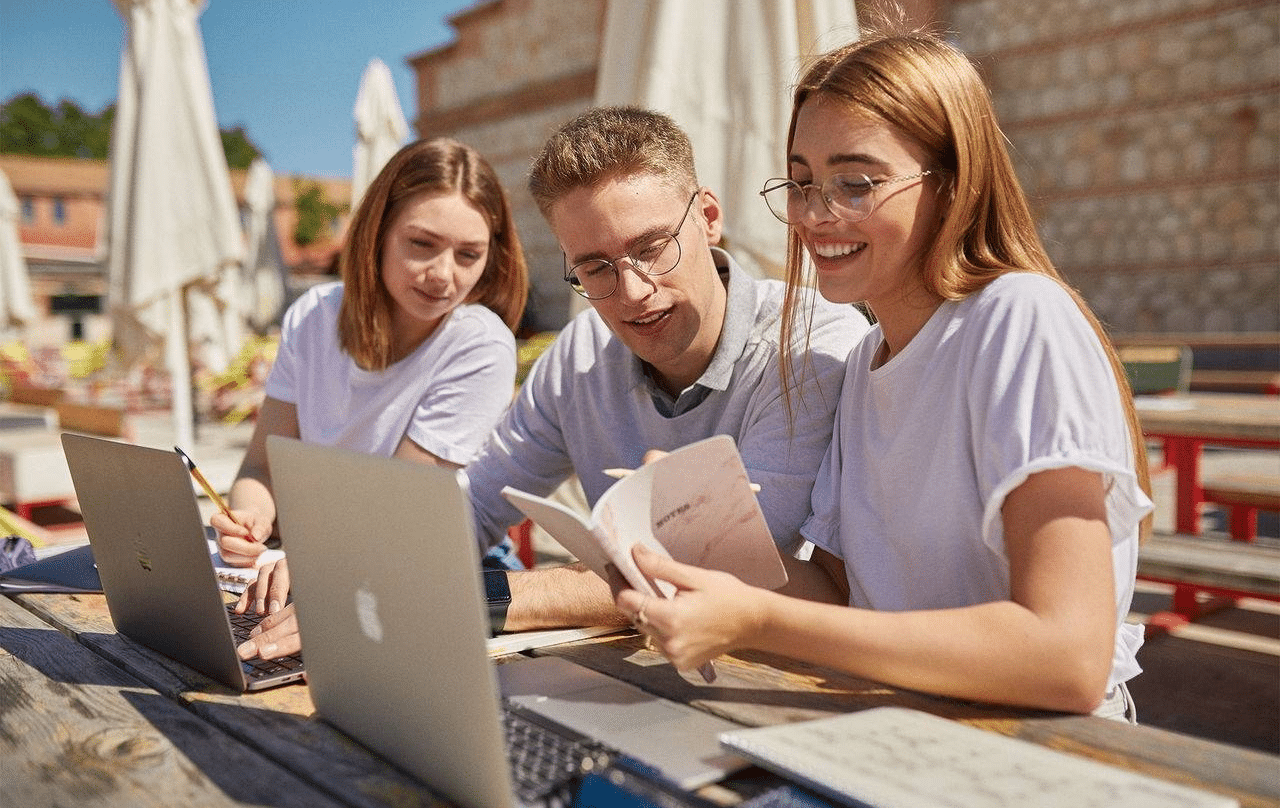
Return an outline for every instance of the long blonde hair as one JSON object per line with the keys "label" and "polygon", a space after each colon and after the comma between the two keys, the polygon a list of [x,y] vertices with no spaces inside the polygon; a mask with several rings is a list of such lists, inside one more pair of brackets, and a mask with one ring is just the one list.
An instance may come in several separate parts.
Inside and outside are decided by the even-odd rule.
{"label": "long blonde hair", "polygon": [[478,209],[485,219],[490,233],[488,257],[483,273],[465,302],[482,304],[492,310],[514,331],[520,322],[528,295],[528,271],[506,194],[492,168],[476,150],[447,137],[407,144],[389,160],[366,191],[354,215],[340,257],[340,273],[345,286],[337,325],[341,347],[365,370],[383,370],[392,362],[393,350],[391,327],[392,299],[381,279],[381,260],[385,234],[403,205],[421,193],[445,194],[458,193]]}
{"label": "long blonde hair", "polygon": [[[807,68],[795,89],[787,146],[790,155],[799,111],[808,99],[818,97],[840,103],[857,115],[881,121],[923,149],[926,164],[945,178],[939,197],[945,216],[926,250],[922,280],[926,290],[943,299],[956,300],[976,292],[997,277],[1008,272],[1034,272],[1053,278],[1070,294],[1095,331],[1108,356],[1125,406],[1139,483],[1149,495],[1151,489],[1144,441],[1124,368],[1107,333],[1080,294],[1066,283],[1050,260],[1037,233],[1027,200],[1014,170],[985,85],[968,57],[930,32],[912,31],[896,33],[874,33],[824,54]],[[802,246],[793,228],[789,233],[787,269],[788,287],[783,319],[783,350],[790,353],[800,302],[807,295]],[[782,361],[784,390],[790,389],[789,361]],[[1150,517],[1143,524],[1144,535],[1150,530]]]}

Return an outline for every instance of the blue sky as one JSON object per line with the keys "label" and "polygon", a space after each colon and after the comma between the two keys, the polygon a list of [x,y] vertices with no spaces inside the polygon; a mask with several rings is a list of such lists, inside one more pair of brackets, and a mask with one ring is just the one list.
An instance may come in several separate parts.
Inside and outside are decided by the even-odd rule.
{"label": "blue sky", "polygon": [[[354,125],[352,110],[363,71],[371,58],[378,57],[390,67],[406,118],[411,122],[416,112],[412,74],[405,58],[450,42],[454,35],[446,17],[477,4],[475,0],[209,0],[199,19],[220,127],[242,125],[276,172],[347,177],[351,174]],[[124,40],[124,23],[111,0],[0,0],[0,102],[30,90],[52,105],[67,97],[89,112],[97,113],[117,96],[119,61]]]}

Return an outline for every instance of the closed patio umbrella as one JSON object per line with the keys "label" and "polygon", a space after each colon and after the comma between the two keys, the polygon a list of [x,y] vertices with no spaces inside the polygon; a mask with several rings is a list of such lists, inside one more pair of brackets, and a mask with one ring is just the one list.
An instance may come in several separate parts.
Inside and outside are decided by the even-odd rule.
{"label": "closed patio umbrella", "polygon": [[757,193],[767,178],[786,175],[785,149],[791,92],[805,57],[858,37],[854,0],[683,0],[609,0],[595,101],[599,105],[632,104],[665,112],[684,128],[693,142],[699,180],[716,191],[725,209],[725,241],[741,264],[758,274],[780,278],[785,257],[786,229],[774,219]]}
{"label": "closed patio umbrella", "polygon": [[6,175],[0,171],[0,336],[6,336],[14,327],[35,321],[37,314],[31,293],[27,264],[22,254],[18,233],[19,204]]}
{"label": "closed patio umbrella", "polygon": [[276,202],[273,171],[263,158],[254,158],[248,170],[245,189],[245,198],[248,211],[246,258],[241,283],[241,295],[244,319],[259,332],[263,331],[277,321],[286,300],[286,271],[275,226],[274,213]]}
{"label": "closed patio umbrella", "polygon": [[382,168],[405,142],[409,128],[396,93],[390,69],[380,59],[374,58],[368,64],[362,76],[353,111],[356,129],[356,140],[353,152],[353,173],[351,186],[352,212],[356,209],[363,194]]}
{"label": "closed patio umbrella", "polygon": [[[112,136],[108,242],[108,297],[115,340],[127,361],[155,353],[162,342],[171,380],[176,440],[189,446],[194,435],[189,351],[205,342],[217,342],[222,320],[217,309],[231,303],[216,298],[234,292],[224,277],[239,265],[244,248],[236,205],[217,126],[207,64],[197,20],[205,0],[114,0],[127,28],[121,60],[119,98]],[[188,292],[202,318],[189,331],[187,310]],[[200,335],[200,341],[189,345],[190,332]],[[225,333],[220,348],[225,360],[227,352]]]}

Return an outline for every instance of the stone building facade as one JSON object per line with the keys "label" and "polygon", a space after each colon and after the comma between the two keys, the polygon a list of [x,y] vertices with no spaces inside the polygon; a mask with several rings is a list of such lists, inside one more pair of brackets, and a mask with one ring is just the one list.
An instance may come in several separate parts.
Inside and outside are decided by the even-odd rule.
{"label": "stone building facade", "polygon": [[[55,348],[69,339],[100,340],[110,335],[110,322],[104,312],[107,283],[107,202],[110,180],[110,164],[104,160],[0,154],[0,170],[10,182],[19,204],[18,236],[29,273],[33,301],[41,319],[24,327],[23,338],[32,347]],[[274,179],[275,200],[274,223],[281,259],[294,276],[311,276],[336,271],[336,262],[349,217],[350,181],[344,178],[277,175]],[[298,218],[296,195],[315,186],[323,199],[342,211],[310,244],[300,246],[293,237]],[[228,172],[243,222],[248,220],[248,206],[244,195],[248,171],[236,169]],[[62,309],[59,302],[72,298],[77,310]]]}
{"label": "stone building facade", "polygon": [[[1268,0],[919,0],[901,3],[915,19],[941,25],[984,72],[1052,259],[1115,332],[1235,332],[1280,330],[1280,4]],[[466,141],[488,156],[510,191],[536,283],[530,304],[535,327],[556,328],[568,317],[570,302],[560,278],[560,252],[524,188],[527,168],[541,143],[555,127],[592,103],[604,23],[605,0],[488,0],[452,17],[455,42],[408,58],[417,75],[417,131],[421,135],[447,134]],[[877,0],[857,3],[864,19]]]}
{"label": "stone building facade", "polygon": [[956,41],[984,70],[1022,181],[1032,200],[1046,245],[1057,266],[1114,332],[1251,332],[1280,330],[1280,5],[1271,0],[1053,0],[955,0],[944,10]]}
{"label": "stone building facade", "polygon": [[454,43],[408,59],[416,74],[417,113],[414,123],[420,137],[447,135],[468,143],[487,157],[509,193],[517,226],[529,261],[532,283],[526,322],[533,329],[555,329],[565,324],[574,301],[562,277],[562,253],[525,188],[529,166],[545,140],[557,127],[592,104],[605,14],[605,0],[494,0],[478,5],[449,19],[457,34]]}

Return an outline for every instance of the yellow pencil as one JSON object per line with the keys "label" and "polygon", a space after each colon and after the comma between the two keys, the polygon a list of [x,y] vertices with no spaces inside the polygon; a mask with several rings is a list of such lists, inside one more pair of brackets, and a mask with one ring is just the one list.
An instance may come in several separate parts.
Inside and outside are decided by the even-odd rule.
{"label": "yellow pencil", "polygon": [[201,486],[210,499],[219,509],[225,515],[235,524],[240,525],[239,521],[233,516],[226,502],[210,484],[196,466],[191,458],[179,447],[175,446],[175,451],[184,461],[193,477]]}

